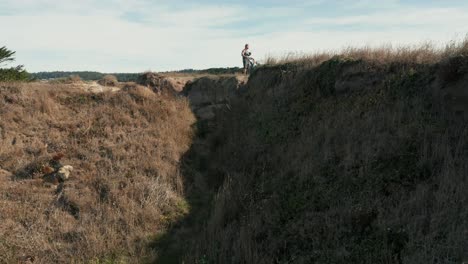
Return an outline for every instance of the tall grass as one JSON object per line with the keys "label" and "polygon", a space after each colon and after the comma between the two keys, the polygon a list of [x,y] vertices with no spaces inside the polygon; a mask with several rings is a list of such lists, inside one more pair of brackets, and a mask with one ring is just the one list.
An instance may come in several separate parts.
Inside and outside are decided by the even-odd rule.
{"label": "tall grass", "polygon": [[449,57],[468,54],[468,35],[465,39],[452,41],[443,46],[437,45],[433,43],[429,42],[416,45],[401,46],[383,45],[379,47],[372,47],[368,46],[360,47],[349,47],[339,50],[332,50],[321,52],[312,53],[296,52],[290,52],[280,56],[268,56],[262,61],[266,65],[275,65],[288,63],[292,63],[314,67],[332,58],[337,56],[364,60],[382,64],[399,63],[433,64],[441,61]]}

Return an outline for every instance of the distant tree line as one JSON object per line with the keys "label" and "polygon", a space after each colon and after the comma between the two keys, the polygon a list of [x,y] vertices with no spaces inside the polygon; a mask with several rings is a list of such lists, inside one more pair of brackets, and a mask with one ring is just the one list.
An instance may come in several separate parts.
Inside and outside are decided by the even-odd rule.
{"label": "distant tree line", "polygon": [[[30,74],[36,79],[44,79],[46,80],[51,79],[55,79],[66,78],[70,76],[79,76],[82,80],[89,81],[95,81],[103,79],[104,76],[108,75],[107,73],[103,73],[92,71],[55,71],[51,72],[40,72]],[[117,78],[119,82],[127,82],[136,81],[140,73],[110,73]]]}
{"label": "distant tree line", "polygon": [[[109,73],[103,73],[92,71],[60,71],[29,73],[25,70],[23,65],[20,65],[13,67],[6,68],[2,67],[15,60],[14,54],[17,52],[9,50],[4,46],[0,48],[0,81],[21,81],[58,79],[67,78],[71,76],[77,76],[86,81],[97,81],[102,79]],[[238,67],[230,67],[226,68],[211,68],[202,70],[186,69],[178,71],[171,71],[177,73],[200,74],[212,74],[216,75],[221,74],[235,74],[242,70]],[[119,82],[136,82],[141,73],[110,73],[115,76]]]}

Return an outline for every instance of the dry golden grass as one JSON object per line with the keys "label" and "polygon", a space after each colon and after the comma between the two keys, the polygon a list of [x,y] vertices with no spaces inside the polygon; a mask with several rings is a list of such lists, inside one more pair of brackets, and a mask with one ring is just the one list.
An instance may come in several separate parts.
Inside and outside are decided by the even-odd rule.
{"label": "dry golden grass", "polygon": [[[120,262],[138,263],[155,254],[148,249],[148,243],[171,222],[186,213],[188,209],[183,198],[181,177],[179,169],[180,158],[190,147],[192,139],[192,125],[195,121],[186,100],[159,96],[141,86],[113,93],[91,94],[69,85],[32,83],[27,84],[0,83],[0,170],[0,236],[0,263],[15,263],[32,259],[37,263],[83,263]],[[58,159],[63,155],[61,163],[75,168],[69,181],[58,187],[44,183],[41,177],[47,170],[47,162],[53,158]]]}
{"label": "dry golden grass", "polygon": [[289,63],[293,63],[301,65],[314,67],[336,56],[363,60],[382,64],[401,63],[432,64],[454,56],[464,54],[468,54],[468,36],[463,41],[451,41],[443,47],[439,47],[433,43],[424,43],[419,45],[407,46],[398,46],[386,45],[378,47],[372,47],[366,46],[357,48],[351,47],[336,51],[329,51],[310,54],[297,52],[288,53],[280,57],[268,57],[264,59],[264,64],[269,65],[273,65]]}

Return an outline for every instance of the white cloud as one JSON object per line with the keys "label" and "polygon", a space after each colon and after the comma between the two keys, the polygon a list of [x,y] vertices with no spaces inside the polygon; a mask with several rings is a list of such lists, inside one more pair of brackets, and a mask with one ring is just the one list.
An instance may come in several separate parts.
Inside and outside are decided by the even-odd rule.
{"label": "white cloud", "polygon": [[402,9],[383,12],[378,12],[370,14],[362,15],[349,16],[329,18],[313,18],[308,20],[307,23],[313,25],[321,25],[325,26],[330,25],[334,25],[347,26],[351,25],[372,26],[428,26],[454,27],[460,25],[468,24],[468,10],[464,9],[446,8],[427,8],[429,9],[414,8],[410,9]]}
{"label": "white cloud", "polygon": [[[62,14],[63,10],[60,5],[56,8],[62,11],[44,15],[31,14],[12,16],[0,16],[0,24],[7,24],[15,26],[2,28],[2,35],[6,37],[6,45],[17,51],[17,58],[19,63],[25,63],[28,69],[33,71],[57,69],[57,61],[62,56],[63,62],[62,69],[71,69],[113,71],[140,71],[150,68],[154,68],[163,70],[184,67],[181,63],[186,63],[190,67],[213,65],[213,58],[223,57],[211,53],[211,45],[221,39],[229,39],[229,33],[219,29],[211,29],[215,20],[217,26],[237,21],[242,17],[240,8],[236,7],[223,8],[210,6],[205,8],[198,7],[188,10],[169,11],[169,7],[161,5],[151,9],[145,8],[143,1],[136,5],[121,1],[130,8],[122,9],[140,12],[145,16],[146,23],[132,23],[121,18],[121,9],[113,7],[106,11],[92,10],[86,14],[77,14],[73,12]],[[44,56],[39,56],[43,61],[29,59],[20,54],[29,56],[34,50],[38,52],[44,52]],[[117,61],[135,61],[135,57],[140,65],[111,65]],[[50,51],[60,55],[48,64]],[[96,53],[100,58],[100,64],[96,62]],[[43,4],[49,3],[53,1],[42,0]],[[72,6],[64,5],[64,7],[71,8]]]}

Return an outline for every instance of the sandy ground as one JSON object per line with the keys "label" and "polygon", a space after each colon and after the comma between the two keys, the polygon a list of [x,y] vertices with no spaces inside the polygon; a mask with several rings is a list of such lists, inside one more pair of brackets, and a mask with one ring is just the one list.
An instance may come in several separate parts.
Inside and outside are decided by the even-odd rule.
{"label": "sandy ground", "polygon": [[95,81],[91,81],[93,82],[85,82],[81,84],[79,84],[80,88],[86,91],[94,93],[98,93],[110,91],[113,92],[117,91],[121,89],[120,87],[115,87],[103,86],[99,84]]}

